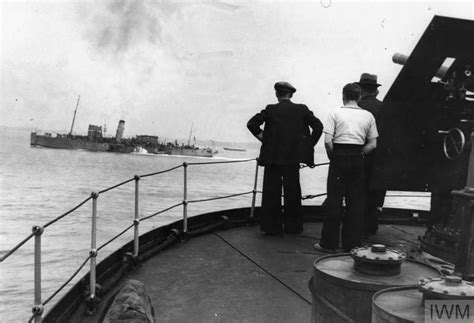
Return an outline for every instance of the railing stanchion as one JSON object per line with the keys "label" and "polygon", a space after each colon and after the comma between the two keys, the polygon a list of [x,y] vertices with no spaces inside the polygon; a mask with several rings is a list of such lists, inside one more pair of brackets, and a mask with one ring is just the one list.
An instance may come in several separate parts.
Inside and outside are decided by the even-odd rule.
{"label": "railing stanchion", "polygon": [[42,318],[43,308],[41,297],[41,238],[44,228],[39,226],[34,226],[32,230],[35,236],[34,251],[34,305],[32,309],[33,314],[35,323],[42,322]]}
{"label": "railing stanchion", "polygon": [[258,176],[259,164],[257,158],[256,163],[255,176],[254,181],[254,185],[252,193],[252,202],[251,209],[250,218],[253,218],[254,217],[256,198],[257,188]]}
{"label": "railing stanchion", "polygon": [[140,223],[139,216],[139,184],[140,176],[136,175],[135,174],[134,180],[135,178],[135,207],[134,228],[134,256],[137,257],[139,253],[139,221]]}
{"label": "railing stanchion", "polygon": [[91,195],[93,199],[92,202],[92,220],[91,239],[90,262],[90,300],[94,300],[96,295],[96,263],[97,251],[96,246],[97,224],[97,199],[99,194],[94,191]]}
{"label": "railing stanchion", "polygon": [[188,205],[187,198],[187,169],[188,165],[185,161],[183,164],[184,172],[184,181],[183,200],[183,232],[186,233],[188,229],[187,220],[187,203]]}

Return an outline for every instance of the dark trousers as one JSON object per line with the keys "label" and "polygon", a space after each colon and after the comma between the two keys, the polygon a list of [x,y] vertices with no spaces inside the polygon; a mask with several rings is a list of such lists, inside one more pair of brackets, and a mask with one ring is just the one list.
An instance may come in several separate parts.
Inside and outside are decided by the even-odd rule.
{"label": "dark trousers", "polygon": [[378,218],[379,212],[376,207],[383,207],[386,191],[387,190],[375,189],[370,185],[373,179],[374,169],[374,153],[366,156],[364,160],[365,160],[366,179],[366,195],[367,201],[365,219],[365,226],[364,230],[366,234],[375,234],[378,229]]}
{"label": "dark trousers", "polygon": [[[260,227],[261,231],[272,234],[282,233],[284,225],[284,231],[288,233],[297,233],[302,231],[303,227],[303,223],[301,205],[301,191],[299,177],[299,165],[266,165],[264,169],[263,191],[262,198],[262,214],[260,222]],[[281,201],[282,191],[282,184],[284,192],[284,214],[282,211]]]}
{"label": "dark trousers", "polygon": [[[324,222],[322,231],[320,244],[325,248],[334,249],[338,248],[339,244],[339,237],[341,222],[342,224],[342,246],[347,251],[355,247],[360,245],[361,236],[362,234],[366,200],[366,185],[364,159],[360,152],[361,146],[353,145],[335,145],[333,155],[330,162],[327,184],[327,201],[328,215]],[[344,215],[342,203],[344,197],[346,205],[346,212]]]}

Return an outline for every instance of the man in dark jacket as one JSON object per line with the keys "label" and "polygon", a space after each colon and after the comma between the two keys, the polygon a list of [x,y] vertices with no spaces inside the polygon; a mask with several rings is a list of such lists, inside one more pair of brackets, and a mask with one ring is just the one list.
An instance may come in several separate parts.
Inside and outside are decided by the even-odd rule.
{"label": "man in dark jacket", "polygon": [[[299,177],[300,161],[310,166],[314,165],[314,146],[318,141],[322,133],[323,127],[319,119],[303,104],[295,104],[290,100],[296,89],[290,84],[286,82],[277,82],[274,86],[278,103],[267,105],[265,109],[255,115],[248,121],[247,126],[253,135],[262,142],[259,159],[259,164],[265,166],[264,175],[262,203],[262,213],[260,225],[261,231],[271,235],[284,233],[297,234],[303,232],[303,221],[301,207],[301,191]],[[282,184],[284,193],[284,215],[281,206]],[[260,126],[265,123],[263,132]]]}
{"label": "man in dark jacket", "polygon": [[[367,205],[364,228],[365,235],[375,234],[378,229],[378,214],[381,210],[384,203],[386,190],[375,189],[371,187],[371,182],[373,179],[374,167],[376,167],[374,161],[375,149],[373,152],[365,156],[365,160],[367,179]],[[375,97],[379,94],[378,87],[381,85],[377,83],[377,75],[367,73],[363,73],[358,84],[362,90],[361,94],[361,98],[358,104],[361,108],[370,112],[371,112],[375,119],[380,132],[381,125],[380,114],[382,107],[382,102]]]}

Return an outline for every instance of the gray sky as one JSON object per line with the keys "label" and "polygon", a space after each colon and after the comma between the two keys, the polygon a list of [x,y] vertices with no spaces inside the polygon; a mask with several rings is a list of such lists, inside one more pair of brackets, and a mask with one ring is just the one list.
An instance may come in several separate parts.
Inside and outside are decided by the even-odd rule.
{"label": "gray sky", "polygon": [[473,1],[406,1],[346,1],[332,0],[296,1],[133,1],[117,0],[112,1],[57,1],[1,2],[1,81],[1,125],[26,127],[34,129],[69,130],[76,101],[80,93],[81,99],[75,126],[75,133],[86,133],[88,124],[107,124],[108,134],[114,134],[119,119],[126,120],[126,135],[148,134],[170,139],[187,137],[192,123],[196,138],[230,141],[254,141],[246,128],[246,121],[269,103],[275,102],[273,83],[281,80],[290,81],[297,89],[293,101],[307,104],[324,123],[329,110],[341,104],[340,91],[345,82],[357,81],[362,72],[378,73],[382,99],[401,67],[390,62],[395,51],[409,54],[434,15],[474,19]]}

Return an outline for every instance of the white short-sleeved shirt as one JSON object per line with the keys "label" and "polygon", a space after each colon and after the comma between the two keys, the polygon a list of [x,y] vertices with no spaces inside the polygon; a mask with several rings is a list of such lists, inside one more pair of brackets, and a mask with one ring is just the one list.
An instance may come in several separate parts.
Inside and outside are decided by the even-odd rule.
{"label": "white short-sleeved shirt", "polygon": [[332,142],[338,144],[353,144],[364,145],[368,139],[374,139],[378,137],[378,133],[376,125],[375,119],[371,113],[357,106],[347,105],[334,110],[329,114],[327,123],[324,128],[324,133],[334,136]]}

